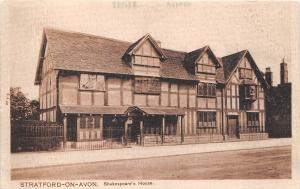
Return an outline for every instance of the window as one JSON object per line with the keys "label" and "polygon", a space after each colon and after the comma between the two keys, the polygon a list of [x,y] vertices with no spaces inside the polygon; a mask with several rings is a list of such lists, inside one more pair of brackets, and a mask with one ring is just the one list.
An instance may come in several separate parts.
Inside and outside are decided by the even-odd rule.
{"label": "window", "polygon": [[91,116],[89,116],[87,120],[87,128],[93,128],[94,126],[94,118]]}
{"label": "window", "polygon": [[81,129],[85,129],[86,127],[86,117],[81,117],[80,120],[80,127]]}
{"label": "window", "polygon": [[160,94],[161,87],[161,83],[159,79],[153,78],[149,78],[137,77],[139,78],[135,78],[135,93],[152,94]]}
{"label": "window", "polygon": [[240,87],[240,94],[242,98],[242,99],[251,100],[256,100],[257,96],[257,86],[251,85],[244,85]]}
{"label": "window", "polygon": [[256,127],[260,126],[259,125],[259,113],[257,112],[247,112],[247,126]]}
{"label": "window", "polygon": [[177,117],[175,116],[166,116],[165,119],[165,130],[164,134],[167,135],[176,135],[177,123]]}
{"label": "window", "polygon": [[90,90],[105,91],[105,79],[104,75],[90,74],[81,74],[80,77],[80,89],[83,90]]}
{"label": "window", "polygon": [[152,116],[148,116],[146,121],[143,123],[145,124],[144,127],[144,134],[147,135],[160,135],[161,133],[161,128],[162,120],[157,118],[158,117]]}
{"label": "window", "polygon": [[133,64],[145,66],[160,67],[160,61],[158,57],[144,56],[135,55],[133,58]]}
{"label": "window", "polygon": [[239,73],[240,79],[252,79],[252,69],[244,68],[239,68]]}
{"label": "window", "polygon": [[208,112],[200,111],[198,112],[197,113],[197,119],[198,127],[216,127],[216,112]]}
{"label": "window", "polygon": [[199,83],[198,86],[198,96],[202,96],[215,97],[216,95],[216,84],[208,83]]}
{"label": "window", "polygon": [[80,129],[84,129],[89,128],[89,129],[96,128],[100,128],[100,117],[95,115],[96,116],[85,116],[87,115],[83,116],[80,119]]}
{"label": "window", "polygon": [[216,70],[215,66],[213,65],[208,65],[198,64],[197,67],[197,72],[200,73],[204,73],[215,74]]}
{"label": "window", "polygon": [[95,118],[95,123],[94,128],[100,128],[100,116],[95,116],[94,120]]}

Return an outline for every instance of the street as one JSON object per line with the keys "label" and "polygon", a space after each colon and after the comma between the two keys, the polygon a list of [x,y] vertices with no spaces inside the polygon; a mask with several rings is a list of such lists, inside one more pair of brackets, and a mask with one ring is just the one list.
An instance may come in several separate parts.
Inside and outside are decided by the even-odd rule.
{"label": "street", "polygon": [[34,180],[41,179],[103,179],[154,179],[173,179],[177,180],[186,179],[271,179],[286,179],[291,178],[291,146],[283,146],[281,147],[276,147],[245,150],[218,152],[203,153],[183,155],[140,159],[111,161],[90,163],[36,168],[20,169],[13,169],[11,174],[12,180],[23,180],[30,179]]}

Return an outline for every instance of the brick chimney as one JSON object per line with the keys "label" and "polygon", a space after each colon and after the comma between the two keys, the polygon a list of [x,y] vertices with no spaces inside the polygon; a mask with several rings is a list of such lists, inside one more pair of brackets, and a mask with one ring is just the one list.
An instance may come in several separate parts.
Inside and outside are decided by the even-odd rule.
{"label": "brick chimney", "polygon": [[288,83],[288,75],[287,62],[286,64],[283,58],[283,61],[280,65],[280,84],[283,84]]}
{"label": "brick chimney", "polygon": [[265,78],[268,84],[271,86],[273,85],[273,72],[271,72],[271,68],[269,67],[267,67],[266,70],[265,74]]}

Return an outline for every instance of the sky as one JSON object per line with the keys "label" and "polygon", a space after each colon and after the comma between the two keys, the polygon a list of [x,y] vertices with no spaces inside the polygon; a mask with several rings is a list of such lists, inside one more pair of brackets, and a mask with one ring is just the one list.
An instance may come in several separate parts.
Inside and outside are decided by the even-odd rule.
{"label": "sky", "polygon": [[284,57],[288,65],[291,69],[292,34],[296,20],[293,16],[295,12],[295,3],[275,2],[216,2],[212,3],[191,1],[162,1],[158,2],[150,1],[143,2],[135,1],[108,1],[102,2],[94,0],[61,2],[63,1],[21,1],[17,0],[9,2],[8,17],[6,24],[7,47],[3,48],[7,53],[10,70],[10,81],[12,87],[20,87],[29,99],[38,99],[38,86],[34,86],[34,80],[43,28],[48,27],[71,31],[87,33],[131,42],[135,42],[139,38],[147,33],[151,34],[156,40],[160,40],[162,47],[189,52],[208,44],[216,56],[220,57],[246,49],[250,51],[259,68],[264,72],[266,67],[271,67],[275,84],[279,83],[279,65]]}

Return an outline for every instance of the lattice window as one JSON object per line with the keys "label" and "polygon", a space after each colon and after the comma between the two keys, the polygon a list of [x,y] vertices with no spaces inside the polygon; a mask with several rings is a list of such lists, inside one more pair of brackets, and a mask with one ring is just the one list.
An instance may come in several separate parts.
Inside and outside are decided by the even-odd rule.
{"label": "lattice window", "polygon": [[257,112],[247,112],[247,126],[258,127],[259,125],[259,113]]}
{"label": "lattice window", "polygon": [[80,77],[80,89],[83,90],[92,90],[101,91],[105,91],[105,79],[104,75],[90,74],[81,74]]}
{"label": "lattice window", "polygon": [[199,83],[198,86],[198,96],[216,97],[216,84],[210,83]]}
{"label": "lattice window", "polygon": [[135,79],[135,93],[150,94],[160,94],[161,88],[161,84],[160,80],[155,78],[138,77],[136,78]]}
{"label": "lattice window", "polygon": [[198,127],[216,127],[216,112],[210,112],[198,111],[197,114],[197,119]]}

